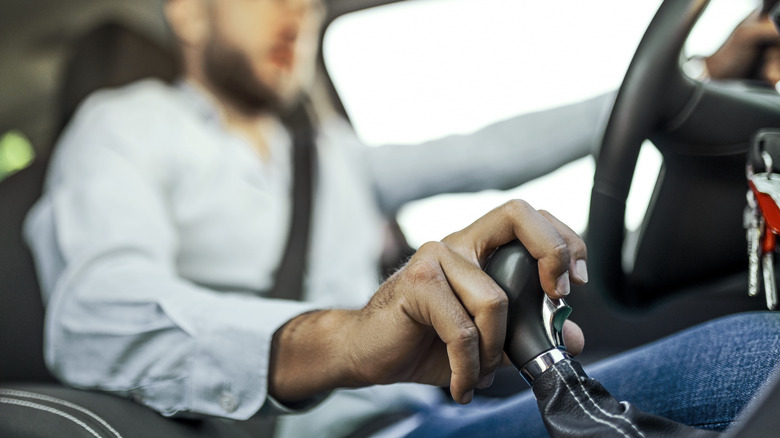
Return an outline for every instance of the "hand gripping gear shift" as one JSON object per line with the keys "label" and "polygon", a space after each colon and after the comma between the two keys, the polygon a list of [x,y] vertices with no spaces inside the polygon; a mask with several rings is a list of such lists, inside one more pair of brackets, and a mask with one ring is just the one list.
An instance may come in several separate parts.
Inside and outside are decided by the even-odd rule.
{"label": "hand gripping gear shift", "polygon": [[565,350],[562,334],[562,328],[572,309],[561,299],[550,299],[542,290],[539,279],[537,262],[520,242],[516,240],[499,249],[491,258],[485,272],[507,293],[509,300],[507,335],[505,343],[505,351],[512,362],[520,371],[529,386],[544,372],[557,362],[571,357]]}
{"label": "hand gripping gear shift", "polygon": [[562,326],[572,310],[562,299],[556,300],[548,298],[540,286],[537,262],[518,240],[501,247],[491,256],[485,270],[507,294],[509,298],[507,333],[504,349],[510,359],[533,389],[544,423],[551,437],[617,437],[632,438],[669,437],[713,437],[721,435],[716,432],[701,430],[641,411],[629,403],[616,400],[600,383],[588,377],[580,365],[565,350],[562,337]]}

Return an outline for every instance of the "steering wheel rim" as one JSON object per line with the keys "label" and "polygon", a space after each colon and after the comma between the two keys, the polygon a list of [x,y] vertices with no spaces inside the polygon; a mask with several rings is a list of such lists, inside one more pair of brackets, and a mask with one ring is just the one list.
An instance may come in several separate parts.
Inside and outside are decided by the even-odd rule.
{"label": "steering wheel rim", "polygon": [[685,76],[680,67],[680,56],[689,33],[708,4],[710,0],[665,0],[658,9],[639,45],[618,93],[608,122],[597,158],[590,207],[587,236],[589,252],[589,269],[592,279],[591,284],[619,301],[625,301],[620,295],[628,287],[627,277],[622,268],[622,251],[625,234],[624,222],[627,198],[642,142],[682,112],[697,91],[697,84]]}

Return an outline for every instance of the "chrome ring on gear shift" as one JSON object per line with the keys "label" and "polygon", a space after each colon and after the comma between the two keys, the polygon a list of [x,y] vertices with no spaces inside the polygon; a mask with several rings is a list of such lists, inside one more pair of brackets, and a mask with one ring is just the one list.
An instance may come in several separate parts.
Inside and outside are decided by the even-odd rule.
{"label": "chrome ring on gear shift", "polygon": [[521,368],[520,373],[527,383],[532,386],[534,381],[542,374],[560,361],[574,358],[568,353],[558,348],[554,348],[541,353]]}

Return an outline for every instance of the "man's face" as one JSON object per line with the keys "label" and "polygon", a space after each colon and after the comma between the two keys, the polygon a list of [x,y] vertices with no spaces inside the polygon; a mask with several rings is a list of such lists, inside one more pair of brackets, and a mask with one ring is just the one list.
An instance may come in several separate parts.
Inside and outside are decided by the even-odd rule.
{"label": "man's face", "polygon": [[278,111],[291,106],[297,102],[302,91],[309,86],[313,76],[320,26],[324,12],[321,0],[210,0],[208,5],[209,11],[210,37],[204,50],[203,59],[204,76],[216,92],[244,111],[251,112]]}

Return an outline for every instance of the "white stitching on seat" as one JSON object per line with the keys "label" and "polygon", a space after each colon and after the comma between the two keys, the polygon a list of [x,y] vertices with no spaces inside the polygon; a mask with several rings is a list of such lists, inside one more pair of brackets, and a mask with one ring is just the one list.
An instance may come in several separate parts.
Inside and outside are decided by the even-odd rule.
{"label": "white stitching on seat", "polygon": [[78,419],[62,411],[43,405],[23,400],[19,400],[10,398],[0,397],[0,403],[3,403],[36,409],[58,415],[69,420],[83,428],[96,438],[102,438],[97,432]]}
{"label": "white stitching on seat", "polygon": [[[593,404],[596,408],[607,416],[611,418],[615,418],[624,420],[628,425],[632,427],[637,434],[642,438],[645,438],[645,436],[631,420],[623,415],[618,415],[612,414],[600,407],[597,403],[591,396],[583,387],[583,392]],[[573,367],[570,362],[567,361],[566,364],[576,375],[577,373]]]}
{"label": "white stitching on seat", "polygon": [[73,403],[51,396],[18,390],[6,389],[0,389],[0,395],[16,396],[16,397],[36,399],[58,404],[77,410],[89,416],[98,422],[118,438],[122,438],[121,434],[120,434],[104,420],[100,417],[87,409]]}
{"label": "white stitching on seat", "polygon": [[581,408],[585,414],[593,420],[599,423],[604,424],[614,429],[618,432],[625,438],[630,438],[630,436],[618,426],[606,420],[601,419],[597,417],[590,413],[588,409],[583,405],[579,398],[568,383],[565,378],[557,367],[552,367],[566,386],[569,392],[574,398],[577,403]]}

